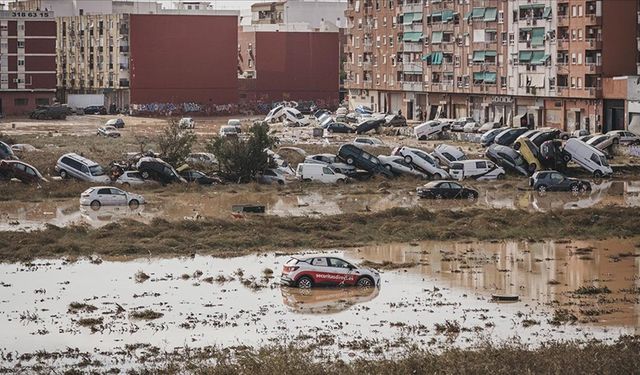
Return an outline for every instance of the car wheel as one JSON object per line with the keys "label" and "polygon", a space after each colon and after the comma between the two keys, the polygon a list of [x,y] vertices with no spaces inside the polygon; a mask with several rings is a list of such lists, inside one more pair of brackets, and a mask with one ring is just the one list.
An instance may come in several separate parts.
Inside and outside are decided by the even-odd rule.
{"label": "car wheel", "polygon": [[541,193],[545,193],[547,190],[547,186],[545,185],[539,185],[537,189],[537,191]]}
{"label": "car wheel", "polygon": [[392,171],[392,169],[391,165],[387,164],[384,166],[388,171]]}
{"label": "car wheel", "polygon": [[443,198],[442,194],[438,193],[439,194],[435,194],[435,199],[439,199],[437,200],[443,199]]}
{"label": "car wheel", "polygon": [[279,180],[277,181],[278,185],[284,186],[283,185],[285,184],[284,180]]}
{"label": "car wheel", "polygon": [[374,282],[371,278],[367,276],[364,276],[359,279],[358,280],[356,285],[359,287],[364,288],[370,288],[374,286]]}
{"label": "car wheel", "polygon": [[312,180],[308,178],[306,178],[302,180],[304,181],[302,182],[311,182]]}
{"label": "car wheel", "polygon": [[469,201],[472,201],[476,199],[476,194],[472,193],[474,192],[470,192],[466,194],[468,195],[466,196]]}
{"label": "car wheel", "polygon": [[562,156],[562,160],[566,163],[570,162],[572,157],[571,156],[570,154],[565,154]]}
{"label": "car wheel", "polygon": [[613,140],[613,144],[618,145],[620,142],[621,141],[617,138],[614,138]]}
{"label": "car wheel", "polygon": [[341,185],[345,183],[345,180],[343,179],[339,179],[335,182],[340,185]]}
{"label": "car wheel", "polygon": [[133,209],[135,209],[139,207],[139,205],[140,205],[138,200],[134,199],[129,202],[129,207]]}
{"label": "car wheel", "polygon": [[348,157],[346,160],[346,161],[348,165],[352,165],[354,164],[354,160],[353,157]]}
{"label": "car wheel", "polygon": [[122,183],[123,187],[127,187],[127,188],[131,185],[127,182],[123,182],[125,183]]}
{"label": "car wheel", "polygon": [[94,211],[100,209],[101,205],[101,203],[97,200],[95,200],[90,203],[90,206]]}
{"label": "car wheel", "polygon": [[443,178],[444,177],[437,173],[433,175],[432,178],[434,180],[439,180]]}
{"label": "car wheel", "polygon": [[576,194],[580,191],[580,187],[576,184],[572,185],[571,185],[570,189],[572,193]]}
{"label": "car wheel", "polygon": [[513,146],[513,149],[517,151],[519,150],[521,146],[520,145],[519,143],[515,143]]}
{"label": "car wheel", "polygon": [[143,178],[144,179],[149,179],[150,175],[148,171],[143,171],[141,175]]}
{"label": "car wheel", "polygon": [[497,178],[499,180],[504,180],[505,178],[505,174],[502,173],[498,175]]}
{"label": "car wheel", "polygon": [[302,276],[297,282],[297,284],[298,288],[303,289],[310,289],[312,286],[313,288],[313,282],[311,278],[307,276]]}
{"label": "car wheel", "polygon": [[564,135],[560,138],[565,141],[569,139],[569,136],[568,135]]}
{"label": "car wheel", "polygon": [[407,155],[407,156],[404,157],[404,161],[409,164],[413,163],[412,162],[412,157]]}
{"label": "car wheel", "polygon": [[596,178],[601,178],[603,177],[603,173],[599,170],[595,170],[597,171],[594,171],[593,176]]}

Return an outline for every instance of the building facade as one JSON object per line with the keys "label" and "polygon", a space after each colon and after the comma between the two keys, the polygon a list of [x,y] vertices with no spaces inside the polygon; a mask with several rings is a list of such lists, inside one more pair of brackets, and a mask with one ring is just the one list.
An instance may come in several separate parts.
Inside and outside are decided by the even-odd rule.
{"label": "building facade", "polygon": [[570,131],[577,129],[604,130],[602,78],[636,73],[638,58],[637,32],[638,28],[638,1],[566,0],[350,0],[346,14],[348,43],[346,47],[348,100],[352,106],[363,104],[385,112],[403,111],[409,118],[416,119],[420,113],[424,119],[439,117],[472,117],[481,122],[496,120],[511,125],[516,121],[529,126],[551,126]]}
{"label": "building facade", "polygon": [[47,105],[52,104],[55,98],[56,82],[56,52],[55,48],[56,38],[56,26],[53,12],[39,11],[0,11],[0,115],[25,115],[40,105]]}
{"label": "building facade", "polygon": [[57,82],[61,102],[65,102],[68,94],[104,94],[106,107],[124,109],[134,106],[144,106],[156,103],[215,105],[236,103],[238,98],[236,73],[237,65],[237,16],[161,14],[119,14],[115,13],[65,17],[58,18],[57,45]]}

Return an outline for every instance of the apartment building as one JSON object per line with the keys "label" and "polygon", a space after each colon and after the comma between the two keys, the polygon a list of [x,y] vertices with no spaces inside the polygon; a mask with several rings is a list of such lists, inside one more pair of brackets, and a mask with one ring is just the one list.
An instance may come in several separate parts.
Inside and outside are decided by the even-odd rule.
{"label": "apartment building", "polygon": [[517,122],[531,126],[552,126],[568,130],[586,128],[596,131],[603,127],[602,78],[636,73],[638,57],[637,35],[638,25],[638,1],[566,0],[350,0],[346,14],[348,24],[346,53],[349,100],[351,105],[365,104],[384,112],[401,110],[411,119],[421,112],[425,118],[470,116],[479,121],[495,120],[510,124]]}
{"label": "apartment building", "polygon": [[0,115],[20,115],[27,114],[38,106],[52,104],[55,98],[56,84],[55,72],[56,68],[56,55],[55,50],[56,26],[53,12],[43,11],[0,11]]}

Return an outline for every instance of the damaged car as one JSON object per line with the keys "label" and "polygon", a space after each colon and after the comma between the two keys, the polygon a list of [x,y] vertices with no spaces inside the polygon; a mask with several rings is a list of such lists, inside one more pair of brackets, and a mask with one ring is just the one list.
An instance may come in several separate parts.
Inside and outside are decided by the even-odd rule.
{"label": "damaged car", "polygon": [[338,156],[348,164],[367,171],[373,174],[380,174],[389,178],[394,177],[393,173],[388,170],[382,165],[377,157],[352,144],[343,144],[338,151]]}
{"label": "damaged car", "polygon": [[356,134],[362,134],[367,132],[373,130],[377,129],[385,123],[384,117],[383,119],[368,119],[358,124],[356,128]]}
{"label": "damaged car", "polygon": [[423,150],[404,146],[393,149],[392,155],[402,156],[407,164],[412,164],[420,170],[422,170],[434,179],[447,179],[451,176],[445,170],[440,167],[436,159]]}
{"label": "damaged car", "polygon": [[479,194],[477,190],[465,187],[454,181],[432,181],[416,189],[416,193],[420,198],[433,199],[463,199],[474,200],[478,198]]}
{"label": "damaged car", "polygon": [[453,162],[465,160],[466,156],[461,148],[445,144],[441,144],[436,147],[432,153],[433,156],[443,165],[450,167]]}
{"label": "damaged car", "polygon": [[486,157],[498,165],[502,166],[503,168],[528,177],[529,176],[528,165],[522,156],[516,151],[509,147],[495,144],[493,144],[486,150],[485,155]]}
{"label": "damaged car", "polygon": [[505,178],[505,171],[502,167],[495,165],[491,160],[476,159],[474,160],[466,160],[452,163],[449,172],[453,179],[460,180],[470,178],[481,181],[486,180],[500,180]]}
{"label": "damaged car", "polygon": [[97,129],[97,135],[100,136],[110,137],[114,138],[122,136],[121,135],[121,133],[113,126],[105,126]]}
{"label": "damaged car", "polygon": [[561,191],[577,193],[591,190],[591,186],[590,182],[573,178],[569,178],[561,173],[554,170],[550,170],[546,171],[541,171],[534,173],[532,177],[529,180],[529,184],[533,189],[542,193],[549,191]]}
{"label": "damaged car", "polygon": [[335,172],[340,173],[347,175],[352,175],[356,173],[356,167],[352,165],[349,165],[339,160],[337,156],[332,154],[318,154],[305,157],[304,163],[313,163],[330,166]]}
{"label": "damaged car", "polygon": [[24,183],[33,183],[48,182],[36,168],[29,164],[16,160],[0,160],[0,179],[10,179],[15,178]]}
{"label": "damaged car", "polygon": [[378,158],[385,168],[396,174],[401,175],[408,175],[420,178],[428,178],[428,175],[420,171],[415,168],[410,164],[406,162],[402,156],[392,156],[378,155]]}
{"label": "damaged car", "polygon": [[136,168],[141,174],[144,179],[150,179],[155,180],[164,184],[176,182],[186,183],[186,180],[180,176],[178,172],[169,164],[162,159],[150,157],[142,157],[136,164]]}
{"label": "damaged car", "polygon": [[355,265],[343,259],[333,256],[329,256],[313,255],[315,256],[293,257],[284,264],[280,280],[281,284],[287,286],[295,286],[302,289],[307,289],[317,286],[327,286],[338,287],[345,286],[372,287],[379,287],[381,280],[379,272],[371,268],[361,267]]}
{"label": "damaged car", "polygon": [[137,208],[140,204],[144,204],[145,202],[144,198],[140,195],[127,192],[120,189],[108,186],[99,186],[90,188],[81,193],[80,202],[80,206],[90,206],[93,210],[98,209],[102,206],[125,206],[127,205],[132,208]]}

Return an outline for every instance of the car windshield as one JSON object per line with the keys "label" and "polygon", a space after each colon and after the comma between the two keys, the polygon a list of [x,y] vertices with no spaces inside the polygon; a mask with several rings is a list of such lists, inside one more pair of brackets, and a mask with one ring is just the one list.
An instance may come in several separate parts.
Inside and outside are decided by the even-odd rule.
{"label": "car windshield", "polygon": [[398,158],[392,161],[395,163],[404,166],[408,168],[413,169],[411,165],[405,162],[403,158]]}
{"label": "car windshield", "polygon": [[609,165],[605,156],[599,156],[600,162],[602,166],[609,166]]}
{"label": "car windshield", "polygon": [[464,169],[464,168],[462,163],[454,163],[451,165],[451,169],[460,170]]}
{"label": "car windshield", "polygon": [[299,119],[303,119],[304,117],[305,116],[301,113],[298,113],[294,116]]}
{"label": "car windshield", "polygon": [[92,176],[101,176],[105,174],[103,169],[102,167],[98,165],[94,165],[94,166],[89,167],[90,172]]}

